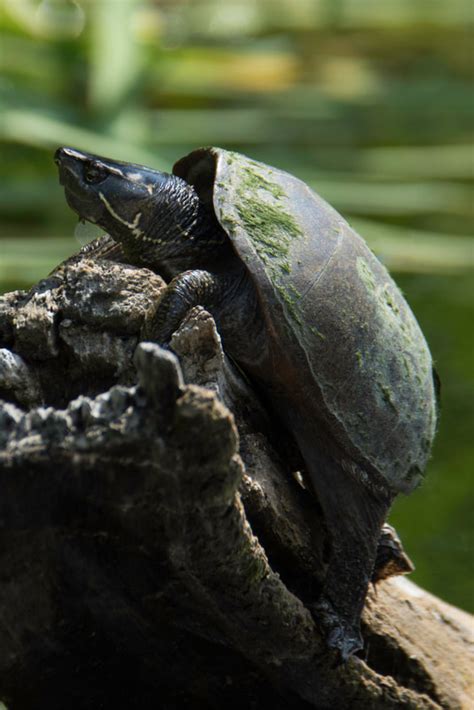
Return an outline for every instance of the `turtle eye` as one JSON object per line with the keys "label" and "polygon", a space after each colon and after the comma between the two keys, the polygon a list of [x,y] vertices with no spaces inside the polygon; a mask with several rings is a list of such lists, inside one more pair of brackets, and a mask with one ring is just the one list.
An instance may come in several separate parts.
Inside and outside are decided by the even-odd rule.
{"label": "turtle eye", "polygon": [[97,163],[92,161],[84,163],[84,180],[89,184],[96,184],[102,182],[107,176],[107,172],[104,167]]}

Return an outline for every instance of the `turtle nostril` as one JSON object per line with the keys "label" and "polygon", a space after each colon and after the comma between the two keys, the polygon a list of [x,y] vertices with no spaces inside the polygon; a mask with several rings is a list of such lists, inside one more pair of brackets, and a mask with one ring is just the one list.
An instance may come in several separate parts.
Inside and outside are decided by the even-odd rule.
{"label": "turtle nostril", "polygon": [[64,154],[63,148],[59,148],[55,151],[54,158],[54,162],[58,165],[62,164],[61,163],[62,158]]}

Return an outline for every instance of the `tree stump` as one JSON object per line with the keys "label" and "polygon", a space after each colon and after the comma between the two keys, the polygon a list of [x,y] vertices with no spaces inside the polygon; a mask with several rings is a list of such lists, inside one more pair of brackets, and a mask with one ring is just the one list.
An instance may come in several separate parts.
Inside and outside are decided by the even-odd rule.
{"label": "tree stump", "polygon": [[192,311],[172,338],[171,351],[138,340],[146,313],[166,285],[156,273],[125,263],[114,249],[97,259],[88,247],[27,292],[8,293],[0,299],[0,418],[1,536],[0,697],[9,710],[127,708],[193,709],[374,708],[472,708],[472,621],[469,615],[442,602],[401,576],[383,580],[370,590],[363,616],[364,651],[344,665],[337,665],[308,609],[322,585],[330,542],[316,498],[304,485],[298,451],[278,423],[276,413],[266,411],[248,382],[225,356],[212,317],[199,307]]}

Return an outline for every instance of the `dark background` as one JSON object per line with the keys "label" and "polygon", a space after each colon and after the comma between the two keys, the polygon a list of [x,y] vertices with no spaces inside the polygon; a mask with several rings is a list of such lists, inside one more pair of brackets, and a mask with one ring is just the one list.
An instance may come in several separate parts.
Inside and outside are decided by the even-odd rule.
{"label": "dark background", "polygon": [[473,117],[473,0],[206,0],[3,0],[0,4],[1,43],[0,198],[2,237],[0,248],[0,291],[28,287],[93,234],[86,229],[78,232],[57,181],[52,155],[57,145],[70,145],[108,156],[170,170],[173,161],[196,146],[212,144],[240,151],[301,176],[350,220],[392,272],[416,314],[430,344],[443,385],[440,428],[425,484],[408,499],[398,499],[391,517],[417,566],[412,579],[453,603],[473,611],[472,502],[474,377],[473,372],[473,290],[474,253],[472,237]]}

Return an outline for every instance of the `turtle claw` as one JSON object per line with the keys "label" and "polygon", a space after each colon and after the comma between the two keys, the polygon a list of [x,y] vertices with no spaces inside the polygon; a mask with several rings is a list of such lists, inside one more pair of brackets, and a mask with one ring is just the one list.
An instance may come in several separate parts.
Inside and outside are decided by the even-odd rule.
{"label": "turtle claw", "polygon": [[363,641],[360,632],[356,629],[352,628],[348,629],[341,625],[332,629],[327,636],[327,643],[329,647],[337,652],[341,662],[344,663],[355,653],[363,648]]}
{"label": "turtle claw", "polygon": [[337,665],[344,663],[355,653],[363,648],[363,642],[358,623],[352,623],[348,622],[342,618],[328,599],[322,598],[317,603],[312,606],[312,612],[315,620],[324,633],[328,647],[337,653],[338,659]]}

